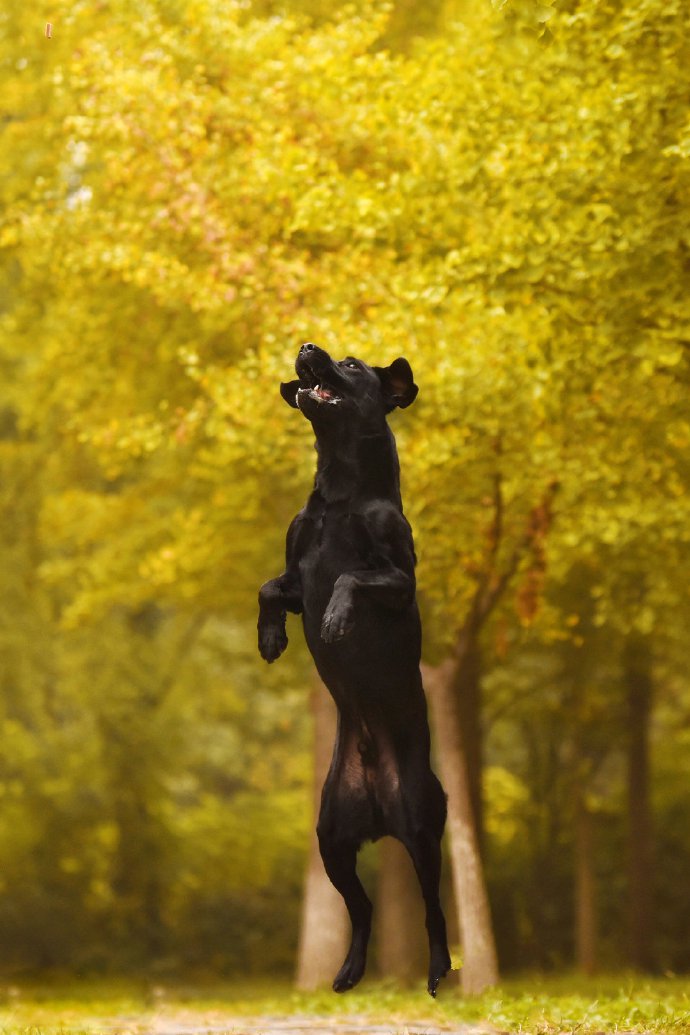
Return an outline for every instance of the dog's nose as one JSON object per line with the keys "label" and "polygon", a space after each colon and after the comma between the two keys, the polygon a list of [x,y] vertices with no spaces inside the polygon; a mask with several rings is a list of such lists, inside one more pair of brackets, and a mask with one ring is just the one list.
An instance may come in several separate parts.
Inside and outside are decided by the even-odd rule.
{"label": "dog's nose", "polygon": [[302,345],[300,349],[300,354],[306,354],[311,352],[317,347],[313,343],[307,342]]}

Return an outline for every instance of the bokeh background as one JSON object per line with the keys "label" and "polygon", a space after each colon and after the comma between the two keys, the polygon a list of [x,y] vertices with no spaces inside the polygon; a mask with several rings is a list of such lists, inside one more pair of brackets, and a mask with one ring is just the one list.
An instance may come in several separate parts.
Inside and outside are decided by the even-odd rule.
{"label": "bokeh background", "polygon": [[[314,0],[56,0],[17,4],[4,2],[0,17],[0,953],[2,971],[293,974],[312,821],[314,679],[296,619],[287,654],[269,669],[255,653],[256,592],[282,568],[284,530],[309,488],[314,459],[310,429],[278,396],[302,340],[381,364],[405,354],[421,389],[415,407],[392,418],[402,457],[404,502],[416,536],[426,662],[435,672],[463,649],[453,685],[501,967],[685,970],[690,966],[690,711],[688,582],[690,575],[690,10],[684,0],[443,0],[317,4]],[[381,878],[380,853],[368,852],[363,869],[384,914],[395,861]]]}

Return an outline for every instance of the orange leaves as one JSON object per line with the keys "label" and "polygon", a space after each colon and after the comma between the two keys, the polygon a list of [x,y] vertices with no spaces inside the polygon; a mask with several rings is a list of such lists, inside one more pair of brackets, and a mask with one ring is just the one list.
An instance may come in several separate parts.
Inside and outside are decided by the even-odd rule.
{"label": "orange leaves", "polygon": [[558,489],[557,483],[552,483],[541,501],[533,507],[528,516],[525,538],[525,547],[528,560],[526,570],[516,593],[516,610],[522,625],[529,625],[536,616],[545,587],[547,572],[547,539],[553,519],[553,504],[554,496]]}
{"label": "orange leaves", "polygon": [[522,625],[527,626],[532,622],[538,612],[541,596],[544,589],[546,573],[546,554],[542,552],[531,557],[529,566],[517,591],[515,600],[517,613]]}

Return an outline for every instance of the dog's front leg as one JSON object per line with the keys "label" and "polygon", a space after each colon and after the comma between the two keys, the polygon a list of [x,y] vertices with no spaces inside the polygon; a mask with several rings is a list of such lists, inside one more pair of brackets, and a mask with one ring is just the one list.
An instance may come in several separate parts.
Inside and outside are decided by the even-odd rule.
{"label": "dog's front leg", "polygon": [[301,594],[298,587],[291,582],[288,572],[269,581],[260,588],[259,595],[258,643],[261,657],[270,663],[276,660],[284,651],[288,642],[286,631],[286,615],[288,610],[297,613],[301,612]]}
{"label": "dog's front leg", "polygon": [[286,570],[284,574],[265,583],[259,592],[258,644],[261,657],[270,663],[276,660],[286,648],[288,641],[286,631],[286,615],[288,611],[297,614],[302,612],[302,591],[299,573],[299,561],[304,550],[309,526],[304,519],[304,513],[300,512],[291,524],[288,530],[286,543]]}
{"label": "dog's front leg", "polygon": [[394,610],[404,610],[413,602],[415,591],[415,580],[396,566],[384,569],[344,573],[337,578],[333,591],[322,620],[321,637],[326,643],[333,643],[349,633],[353,628],[357,593],[365,593],[369,599]]}

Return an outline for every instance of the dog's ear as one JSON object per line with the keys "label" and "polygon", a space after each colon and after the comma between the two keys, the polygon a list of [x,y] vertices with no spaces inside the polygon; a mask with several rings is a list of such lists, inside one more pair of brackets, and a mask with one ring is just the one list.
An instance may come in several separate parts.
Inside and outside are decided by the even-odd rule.
{"label": "dog's ear", "polygon": [[293,408],[298,408],[297,397],[297,392],[300,387],[300,380],[295,380],[287,383],[281,383],[280,390],[281,395],[286,402]]}
{"label": "dog's ear", "polygon": [[418,391],[418,387],[414,382],[411,368],[407,360],[403,358],[398,358],[387,368],[374,367],[374,369],[380,379],[388,413],[396,407],[405,408],[415,401]]}

